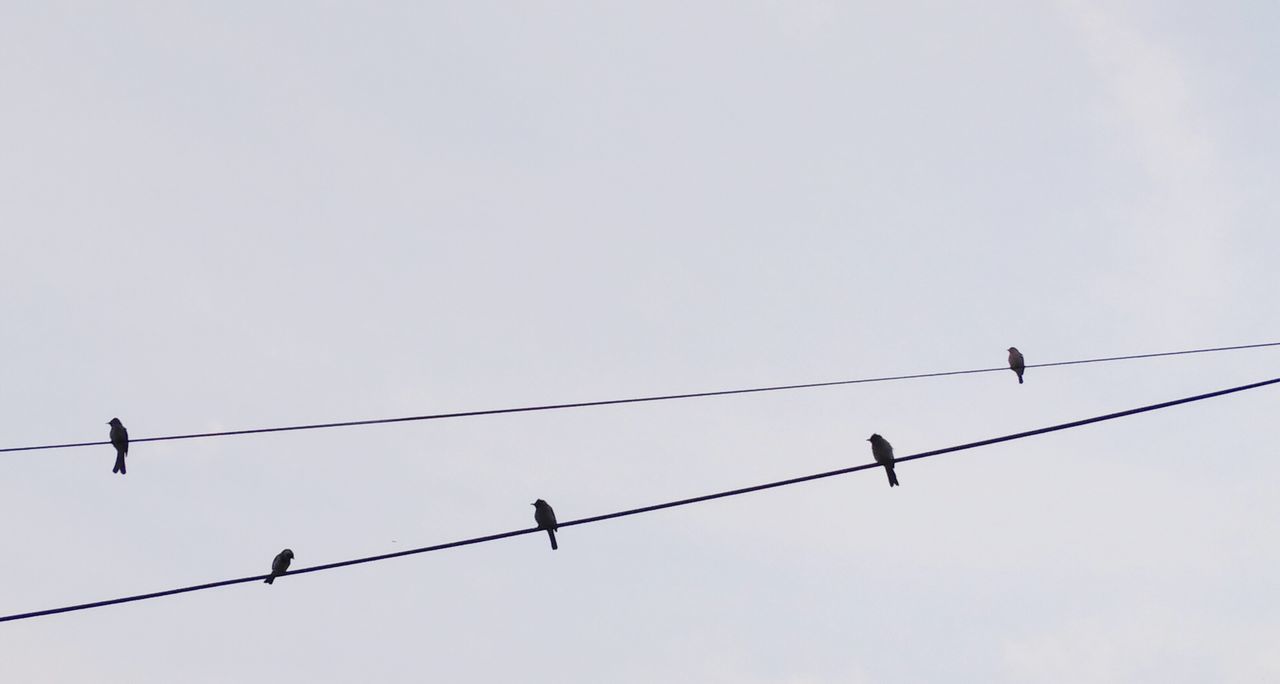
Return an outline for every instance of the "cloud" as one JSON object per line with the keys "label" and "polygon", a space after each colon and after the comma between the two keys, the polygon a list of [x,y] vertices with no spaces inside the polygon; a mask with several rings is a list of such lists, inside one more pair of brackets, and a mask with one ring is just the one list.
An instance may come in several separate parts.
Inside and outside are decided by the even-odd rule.
{"label": "cloud", "polygon": [[1001,666],[1008,681],[1033,682],[1197,681],[1275,681],[1280,674],[1280,659],[1275,656],[1280,635],[1275,629],[1210,623],[1201,618],[1153,606],[1136,611],[1067,621],[1041,632],[1005,641]]}
{"label": "cloud", "polygon": [[1231,276],[1226,257],[1226,238],[1239,202],[1212,131],[1185,59],[1161,36],[1105,4],[1066,0],[1058,5],[1078,36],[1103,88],[1097,120],[1117,153],[1116,163],[1130,163],[1137,174],[1116,173],[1117,184],[1132,182],[1136,187],[1117,189],[1113,196],[1120,205],[1116,221],[1120,273],[1114,286],[1136,294],[1142,308],[1134,311],[1136,322],[1156,326],[1168,332],[1208,321],[1224,297]]}

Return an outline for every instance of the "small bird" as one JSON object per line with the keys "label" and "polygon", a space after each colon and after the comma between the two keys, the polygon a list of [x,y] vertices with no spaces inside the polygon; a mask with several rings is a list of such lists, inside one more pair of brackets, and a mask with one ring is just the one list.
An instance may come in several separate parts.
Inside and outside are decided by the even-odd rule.
{"label": "small bird", "polygon": [[286,548],[277,555],[272,562],[271,574],[263,581],[268,584],[273,584],[275,578],[282,575],[287,571],[294,556],[294,552],[290,549]]}
{"label": "small bird", "polygon": [[899,486],[899,482],[894,471],[894,462],[893,449],[890,443],[884,438],[878,434],[874,434],[867,440],[871,443],[874,459],[886,469],[890,487]]}
{"label": "small bird", "polygon": [[128,452],[129,439],[127,430],[118,418],[113,418],[107,424],[111,426],[110,435],[110,440],[117,453],[113,473],[119,472],[122,475],[126,474],[126,468],[125,459]]}
{"label": "small bird", "polygon": [[1010,347],[1007,351],[1009,352],[1008,359],[1010,369],[1014,371],[1017,375],[1019,384],[1023,384],[1023,376],[1025,369],[1025,361],[1021,352],[1015,347]]}
{"label": "small bird", "polygon": [[535,519],[539,529],[546,529],[550,538],[551,548],[554,550],[558,549],[555,532],[558,528],[555,514],[551,506],[545,500],[539,499],[531,504],[535,507]]}

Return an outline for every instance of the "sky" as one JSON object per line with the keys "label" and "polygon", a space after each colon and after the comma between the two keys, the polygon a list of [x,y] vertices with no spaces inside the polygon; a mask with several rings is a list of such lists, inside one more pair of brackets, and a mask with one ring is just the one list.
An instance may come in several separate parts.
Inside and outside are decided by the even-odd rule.
{"label": "sky", "polygon": [[[0,193],[3,445],[105,440],[112,416],[144,436],[997,366],[1015,344],[1032,363],[1277,340],[1280,144],[1275,3],[903,2],[7,3],[0,5]],[[561,531],[558,552],[539,534],[354,567],[0,625],[0,680],[60,682],[382,681],[665,682],[1248,682],[1280,679],[1280,549],[1270,542],[1280,515],[1277,391],[1267,388],[1142,416],[900,465],[893,490],[878,470]],[[564,520],[868,462],[868,435],[882,433],[902,455],[1271,378],[1280,349],[1029,370],[1024,386],[1005,373],[530,414],[134,445],[127,476],[112,475],[110,446],[7,454],[0,484],[0,613],[10,614],[263,573],[284,546],[302,567],[533,526],[531,501],[546,498]]]}

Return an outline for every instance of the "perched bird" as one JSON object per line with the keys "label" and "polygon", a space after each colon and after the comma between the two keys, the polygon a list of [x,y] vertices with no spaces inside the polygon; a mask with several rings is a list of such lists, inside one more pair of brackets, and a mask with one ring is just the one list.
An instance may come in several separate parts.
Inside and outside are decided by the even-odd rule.
{"label": "perched bird", "polygon": [[558,549],[555,533],[558,527],[554,511],[550,505],[542,499],[538,499],[532,504],[535,508],[535,520],[538,525],[538,528],[547,530],[549,536],[552,549],[554,550]]}
{"label": "perched bird", "polygon": [[884,466],[888,476],[889,483],[891,487],[898,486],[899,482],[894,471],[894,462],[893,449],[890,443],[884,438],[878,434],[873,434],[868,440],[871,444],[874,458],[876,462]]}
{"label": "perched bird", "polygon": [[111,426],[110,435],[110,440],[117,453],[113,473],[126,474],[126,468],[125,459],[128,452],[129,439],[127,430],[118,418],[113,418],[107,424]]}
{"label": "perched bird", "polygon": [[1022,354],[1015,346],[1008,349],[1009,354],[1008,359],[1010,369],[1014,371],[1017,375],[1019,384],[1023,384],[1023,374],[1025,370],[1025,362]]}
{"label": "perched bird", "polygon": [[290,549],[286,548],[277,555],[272,562],[271,574],[263,581],[268,584],[273,584],[275,578],[282,575],[287,571],[294,556],[294,552]]}

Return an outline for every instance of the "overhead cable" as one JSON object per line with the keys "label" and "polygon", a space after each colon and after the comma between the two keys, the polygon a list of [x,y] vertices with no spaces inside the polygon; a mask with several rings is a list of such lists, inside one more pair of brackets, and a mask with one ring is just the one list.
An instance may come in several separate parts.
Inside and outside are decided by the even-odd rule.
{"label": "overhead cable", "polygon": [[[909,455],[894,460],[899,463],[1016,440],[1122,418],[1280,383],[1279,377],[1272,379],[1092,417]],[[577,519],[559,523],[561,529],[752,493],[877,468],[880,464],[874,462],[855,466],[655,504]],[[22,620],[69,612],[79,611],[264,580],[268,574],[250,576],[86,603],[0,616],[0,622]],[[536,527],[504,532],[401,551],[341,561],[292,570],[280,576],[289,576],[323,571],[488,542],[538,532],[542,529]]]}
{"label": "overhead cable", "polygon": [[[130,444],[193,439],[386,424],[483,416],[663,401],[814,388],[1008,371],[1008,366],[936,372],[793,384],[660,395],[465,411],[412,416],[331,422],[135,438],[130,440]],[[1280,346],[1280,342],[1253,344],[1073,360],[1027,365],[1027,369],[1087,364],[1251,349]],[[105,441],[62,443],[0,448],[1,453],[97,446],[111,444]]]}

